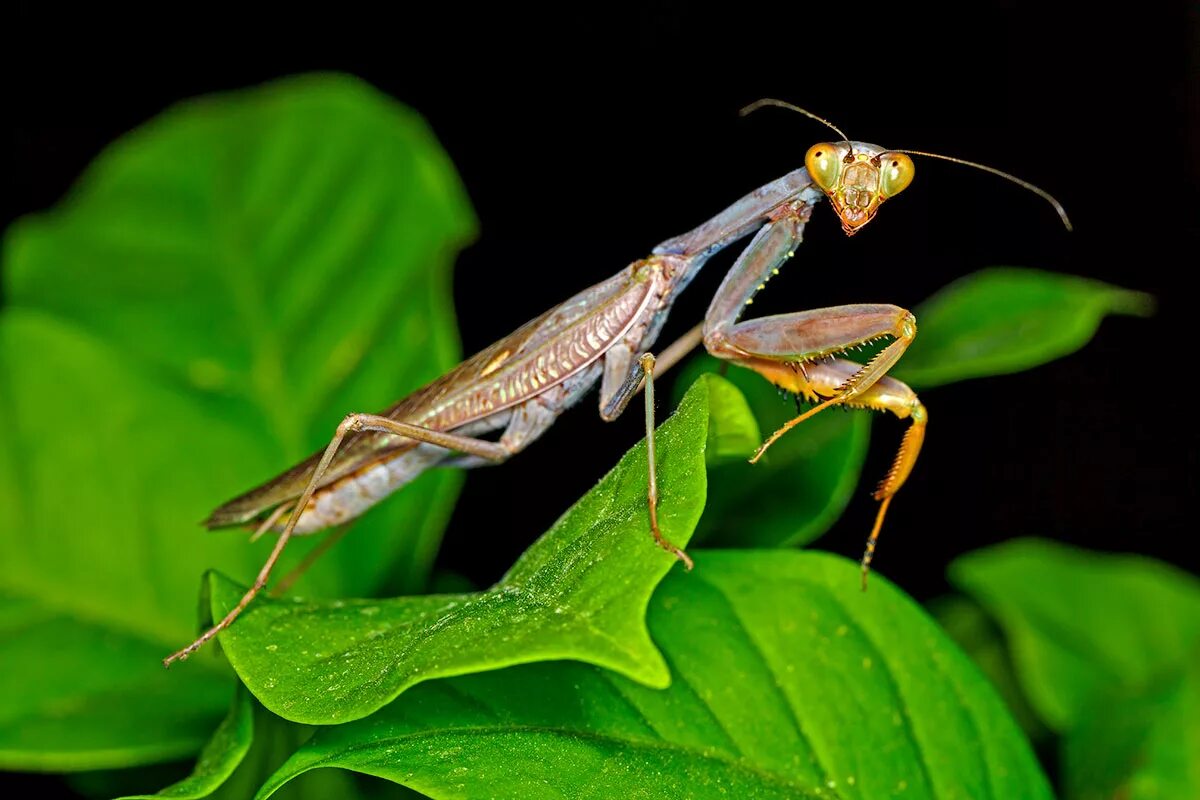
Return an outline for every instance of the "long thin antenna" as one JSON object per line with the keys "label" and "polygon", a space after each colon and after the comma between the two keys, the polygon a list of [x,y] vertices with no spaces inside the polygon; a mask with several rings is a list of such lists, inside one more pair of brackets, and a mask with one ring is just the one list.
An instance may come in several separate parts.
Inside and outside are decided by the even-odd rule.
{"label": "long thin antenna", "polygon": [[841,136],[843,141],[849,142],[848,137],[836,126],[827,120],[807,110],[785,101],[772,98],[763,98],[746,106],[739,111],[739,116],[745,116],[761,108],[769,106],[784,108],[804,115],[830,128]]}
{"label": "long thin antenna", "polygon": [[1030,183],[1005,172],[989,166],[959,158],[928,152],[903,149],[890,149],[889,152],[897,152],[939,159],[976,168],[995,175],[1015,183],[1047,200],[1054,208],[1068,231],[1073,231],[1073,227],[1062,204],[1048,192]]}

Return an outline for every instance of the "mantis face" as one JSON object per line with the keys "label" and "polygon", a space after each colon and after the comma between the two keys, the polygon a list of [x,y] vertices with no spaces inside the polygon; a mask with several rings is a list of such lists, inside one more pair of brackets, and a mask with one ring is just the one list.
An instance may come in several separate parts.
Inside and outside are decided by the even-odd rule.
{"label": "mantis face", "polygon": [[839,143],[819,143],[809,149],[805,158],[805,164],[814,183],[829,197],[847,235],[852,235],[873,218],[882,202],[901,192],[911,183],[914,173],[913,161],[905,153],[888,151],[871,144],[844,141]]}

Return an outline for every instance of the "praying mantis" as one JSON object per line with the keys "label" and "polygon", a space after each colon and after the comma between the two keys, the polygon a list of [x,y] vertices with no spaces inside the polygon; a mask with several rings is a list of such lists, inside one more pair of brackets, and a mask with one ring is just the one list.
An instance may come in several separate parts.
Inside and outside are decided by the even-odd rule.
{"label": "praying mantis", "polygon": [[[861,562],[864,587],[888,505],[912,472],[925,437],[928,413],[912,388],[887,375],[917,335],[917,321],[910,311],[891,304],[861,303],[742,320],[746,308],[795,251],[817,202],[828,198],[847,235],[853,235],[874,218],[880,206],[909,187],[915,171],[911,155],[938,158],[985,170],[1025,187],[1052,203],[1068,230],[1070,223],[1060,203],[1040,188],[988,166],[933,153],[888,149],[847,138],[840,129],[807,110],[767,98],[744,108],[743,115],[766,105],[791,109],[824,124],[842,138],[809,147],[803,166],[757,189],[690,232],[667,240],[611,277],[574,295],[378,414],[351,413],[342,420],[326,447],[277,477],[217,508],[204,523],[211,528],[253,524],[256,537],[278,530],[276,543],[253,583],[233,609],[186,647],[164,659],[164,666],[186,658],[231,624],[264,588],[290,537],[338,528],[326,541],[331,544],[353,519],[433,466],[467,468],[504,462],[534,441],[599,382],[600,417],[609,422],[621,414],[638,391],[644,389],[648,466],[647,504],[652,541],[692,569],[690,556],[665,537],[658,523],[654,438],[654,378],[701,343],[711,355],[750,370],[814,405],[770,435],[750,460],[756,463],[777,438],[813,415],[835,405],[886,412],[910,422],[891,467],[873,494],[880,505]],[[727,273],[700,323],[656,357],[651,352],[675,300],[714,253],[754,233]],[[882,340],[887,343],[864,365],[844,357],[849,350]]]}

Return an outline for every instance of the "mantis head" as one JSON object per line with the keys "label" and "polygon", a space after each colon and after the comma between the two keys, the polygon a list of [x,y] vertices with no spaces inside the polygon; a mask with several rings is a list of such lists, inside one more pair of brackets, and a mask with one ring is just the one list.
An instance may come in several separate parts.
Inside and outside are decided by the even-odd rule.
{"label": "mantis head", "polygon": [[829,198],[846,234],[852,235],[873,218],[882,203],[907,188],[912,180],[915,168],[911,158],[903,152],[886,151],[874,145],[844,141],[839,143],[819,143],[810,148],[805,156],[805,164],[813,181]]}
{"label": "mantis head", "polygon": [[1023,187],[1048,201],[1054,208],[1068,231],[1073,230],[1064,208],[1052,195],[1030,183],[993,167],[946,155],[915,150],[885,150],[875,145],[850,141],[839,128],[823,118],[790,103],[765,97],[745,107],[739,112],[743,116],[765,106],[779,107],[797,112],[826,126],[843,138],[839,143],[819,143],[809,149],[805,158],[805,166],[814,184],[829,197],[847,235],[853,235],[874,217],[880,205],[909,186],[916,170],[909,154],[952,162],[987,172]]}

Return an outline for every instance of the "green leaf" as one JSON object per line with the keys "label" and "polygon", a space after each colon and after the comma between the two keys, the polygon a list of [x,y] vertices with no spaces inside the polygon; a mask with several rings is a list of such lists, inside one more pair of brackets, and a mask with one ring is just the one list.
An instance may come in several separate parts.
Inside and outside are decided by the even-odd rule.
{"label": "green leaf", "polygon": [[1200,581],[1164,563],[1137,556],[1101,555],[1036,540],[1020,540],[962,557],[951,566],[950,579],[990,611],[1005,631],[1024,693],[1045,723],[1066,736],[1065,782],[1071,799],[1125,797],[1135,800],[1197,796],[1200,791],[1200,679]]}
{"label": "green leaf", "polygon": [[[77,614],[56,609],[48,603],[5,593],[0,594],[0,691],[0,768],[45,771],[82,770],[181,759],[193,754],[204,744],[230,700],[233,688],[227,670],[219,670],[214,662],[188,676],[166,672],[161,665],[165,643]],[[95,613],[100,617],[106,610],[98,604]]]}
{"label": "green leaf", "polygon": [[1093,336],[1103,317],[1112,314],[1147,316],[1153,310],[1153,299],[1147,294],[1118,288],[1095,280],[1028,269],[995,267],[977,272],[952,283],[917,308],[918,336],[891,374],[919,390],[971,378],[1022,371],[1070,354],[1085,345]]}
{"label": "green leaf", "polygon": [[1109,800],[1114,797],[1135,800],[1171,800],[1200,797],[1200,658],[1196,658],[1179,679],[1170,681],[1143,694],[1108,697],[1086,709],[1066,740],[1064,756],[1067,796],[1073,800]]}
{"label": "green leaf", "polygon": [[1049,733],[1029,704],[1023,693],[1001,631],[994,621],[975,603],[958,595],[936,598],[927,604],[928,609],[949,637],[964,650],[997,691],[1021,728],[1035,744],[1047,738]]}
{"label": "green leaf", "polygon": [[[201,794],[196,797],[210,797],[214,800],[242,800],[249,797],[314,734],[311,727],[292,724],[270,713],[256,703],[252,703],[254,736],[251,748],[234,772],[223,783],[211,786],[211,794]],[[333,770],[318,770],[308,774],[306,779],[288,787],[290,791],[280,800],[324,800],[331,798],[350,800],[359,796],[353,776]]]}
{"label": "green leaf", "polygon": [[154,795],[138,795],[129,797],[124,800],[142,800],[153,797],[184,798],[191,800],[208,797],[222,785],[239,766],[250,749],[254,734],[254,704],[248,692],[243,688],[239,687],[229,712],[203,749],[191,774],[186,778],[162,790]]}
{"label": "green leaf", "polygon": [[1166,564],[1138,556],[1117,556],[1092,553],[1041,540],[1023,539],[972,553],[953,562],[948,573],[952,582],[975,599],[997,619],[1006,634],[1022,685],[1035,710],[1052,729],[1062,731],[1076,724],[1082,712],[1103,696],[1141,692],[1182,669],[1200,648],[1200,581]]}
{"label": "green leaf", "polygon": [[[314,728],[287,722],[263,709],[244,688],[240,686],[229,714],[203,750],[191,775],[153,795],[132,795],[121,800],[152,800],[156,798],[213,798],[217,800],[242,800],[252,795],[313,733]],[[291,783],[280,797],[292,800],[367,797],[417,797],[413,793],[393,784],[336,770],[321,770],[308,773],[302,781]],[[136,771],[126,770],[110,773],[81,773],[79,777],[94,776],[93,783],[101,783],[106,776],[111,782],[118,777],[127,782],[147,772],[146,767]]]}
{"label": "green leaf", "polygon": [[[297,602],[258,601],[219,639],[231,663],[247,686],[269,709],[290,720],[318,724],[341,723],[371,714],[410,686],[426,680],[547,659],[577,659],[604,666],[652,686],[666,686],[670,675],[645,628],[644,612],[654,587],[678,560],[657,546],[651,537],[647,501],[647,465],[644,441],[633,448],[599,484],[571,508],[521,558],[497,585],[483,593],[408,597],[379,601]],[[715,376],[708,376],[695,384],[672,417],[660,426],[656,435],[660,526],[665,536],[681,547],[686,544],[705,504],[705,446],[708,440],[710,411],[725,427],[746,424],[728,420],[729,414],[746,414],[744,403],[718,403],[733,390]],[[238,601],[244,588],[216,575],[212,583],[212,616],[220,618]]]}
{"label": "green leaf", "polygon": [[1026,742],[983,677],[916,604],[881,578],[861,593],[857,564],[830,555],[807,552],[699,552],[693,573],[674,572],[663,582],[650,607],[649,625],[673,669],[672,687],[658,692],[591,665],[545,663],[423,684],[368,719],[320,730],[262,789],[262,798],[309,769],[334,766],[389,778],[434,797],[843,798],[1050,798],[1049,788]]}
{"label": "green leaf", "polygon": [[[449,298],[450,260],[473,232],[473,217],[453,169],[421,119],[356,80],[338,76],[311,76],[181,104],[106,149],[59,208],[17,222],[4,239],[3,274],[8,305],[0,314],[0,644],[0,768],[73,770],[126,766],[187,756],[197,751],[225,712],[232,687],[227,667],[208,654],[165,674],[158,661],[195,635],[197,582],[206,567],[216,567],[249,580],[272,544],[249,545],[243,532],[205,533],[197,523],[217,504],[273,475],[325,442],[345,412],[375,410],[443,372],[458,356]],[[452,471],[434,471],[363,518],[351,535],[305,577],[305,590],[318,595],[374,594],[394,575],[401,591],[423,586],[460,478]],[[294,565],[315,542],[308,540],[289,556]]]}
{"label": "green leaf", "polygon": [[[761,435],[756,420],[743,393],[733,384],[723,379],[707,380],[710,409],[718,409],[718,413],[710,413],[707,442],[705,447],[706,461],[710,467],[733,460],[744,461],[755,452],[761,441]],[[701,379],[697,375],[692,381]]]}
{"label": "green leaf", "polygon": [[[709,499],[695,538],[708,545],[752,548],[804,545],[820,536],[836,522],[855,493],[869,441],[870,414],[835,410],[816,416],[775,443],[760,463],[752,465],[744,458],[727,459],[710,466]],[[761,431],[768,434],[796,415],[795,406],[769,383],[750,370],[733,367],[726,377],[743,392]],[[725,364],[705,354],[689,362],[682,370],[677,385],[686,385],[699,374],[718,372]],[[758,436],[749,449],[752,453],[762,441]]]}

